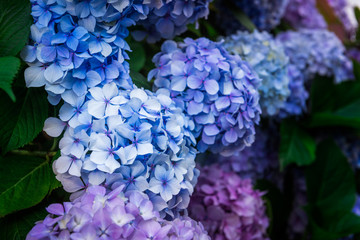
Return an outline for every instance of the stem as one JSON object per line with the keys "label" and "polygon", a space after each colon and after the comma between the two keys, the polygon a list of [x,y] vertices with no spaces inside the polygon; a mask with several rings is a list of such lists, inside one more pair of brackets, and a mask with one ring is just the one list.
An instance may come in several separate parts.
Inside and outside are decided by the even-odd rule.
{"label": "stem", "polygon": [[52,157],[56,155],[56,152],[52,151],[48,152],[40,151],[36,151],[20,150],[13,150],[10,152],[17,155],[30,156],[44,157],[47,158]]}

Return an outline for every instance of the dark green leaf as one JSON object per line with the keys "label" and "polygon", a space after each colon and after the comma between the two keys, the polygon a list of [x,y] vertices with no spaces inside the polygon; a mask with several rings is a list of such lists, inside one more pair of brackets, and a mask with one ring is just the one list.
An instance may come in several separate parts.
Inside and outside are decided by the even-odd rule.
{"label": "dark green leaf", "polygon": [[190,24],[187,26],[188,30],[188,31],[193,32],[191,33],[195,34],[196,37],[201,37],[202,35],[199,29],[195,27],[197,26],[194,24]]}
{"label": "dark green leaf", "polygon": [[17,240],[22,240],[26,239],[26,236],[30,230],[35,226],[35,222],[39,221],[45,218],[47,214],[45,208],[46,206],[41,205],[25,210],[13,215],[8,216],[0,220],[0,239]]}
{"label": "dark green leaf", "polygon": [[21,156],[12,156],[0,159],[0,216],[3,216],[13,212],[33,206],[37,204],[46,196],[50,189],[50,182],[52,171],[49,165],[48,161],[38,158],[27,156]]}
{"label": "dark green leaf", "polygon": [[354,10],[355,15],[356,19],[360,26],[360,8],[359,7],[355,7]]}
{"label": "dark green leaf", "polygon": [[22,146],[33,140],[41,131],[45,120],[48,116],[48,105],[45,93],[42,89],[34,89],[36,88],[29,89],[18,87],[14,88],[17,98],[17,102],[13,103],[7,96],[0,95],[0,123],[2,127],[0,129],[0,146],[4,153]]}
{"label": "dark green leaf", "polygon": [[353,65],[354,73],[356,81],[360,81],[360,63],[358,61],[354,60],[353,61]]}
{"label": "dark green leaf", "polygon": [[0,57],[5,56],[15,56],[24,46],[28,40],[32,19],[30,13],[31,6],[30,1],[26,0],[1,0],[0,3]]}
{"label": "dark green leaf", "polygon": [[233,8],[231,10],[237,20],[246,28],[251,32],[254,32],[252,31],[256,30],[256,26],[253,23],[248,16],[247,16],[241,11],[237,9]]}
{"label": "dark green leaf", "polygon": [[354,173],[345,157],[335,143],[331,140],[326,140],[319,144],[316,153],[316,160],[312,165],[307,168],[306,175],[308,203],[307,210],[311,224],[313,239],[334,239],[346,236],[354,232],[360,232],[360,218],[351,213],[356,197],[356,190]]}
{"label": "dark green leaf", "polygon": [[311,113],[312,111],[311,120],[309,125],[310,127],[325,126],[347,126],[359,128],[360,118],[360,108],[358,107],[360,102],[360,81],[350,81],[335,85],[330,79],[316,78],[313,83],[311,94]]}
{"label": "dark green leaf", "polygon": [[271,215],[267,214],[270,220],[270,224],[269,231],[271,239],[286,239],[286,232],[282,230],[285,229],[287,225],[287,218],[288,212],[287,205],[288,203],[286,202],[282,192],[272,183],[266,180],[258,180],[256,183],[256,188],[262,191],[264,191],[267,193],[263,196],[267,201],[267,208],[270,206],[270,209],[266,210],[271,213]]}
{"label": "dark green leaf", "polygon": [[215,28],[210,24],[206,21],[202,21],[202,22],[206,29],[207,33],[208,36],[212,39],[216,40],[216,39],[219,35],[219,34]]}
{"label": "dark green leaf", "polygon": [[18,71],[20,67],[20,61],[19,59],[15,57],[10,56],[8,57],[0,57],[0,88],[2,89],[8,94],[12,101],[16,101],[14,100],[16,99],[11,86],[14,78]]}
{"label": "dark green leaf", "polygon": [[[62,186],[61,182],[57,180],[54,173],[51,174],[50,185],[50,192],[56,189],[61,187]],[[51,162],[51,166],[53,164],[55,160],[59,158],[61,154],[60,155],[60,150],[58,150],[56,154],[53,158]]]}
{"label": "dark green leaf", "polygon": [[132,51],[133,52],[129,52],[129,56],[130,58],[129,63],[131,72],[139,72],[144,66],[146,59],[146,54],[143,45],[137,42],[130,42],[130,44],[129,44]]}
{"label": "dark green leaf", "polygon": [[146,89],[151,90],[151,86],[149,82],[147,80],[141,73],[135,72],[130,72],[130,75],[134,84],[138,87],[142,87]]}
{"label": "dark green leaf", "polygon": [[288,120],[281,123],[281,134],[280,151],[279,155],[280,161],[280,166],[283,170],[288,164],[294,163],[300,166],[308,165],[312,163],[315,159],[315,155],[316,145],[314,140],[306,131],[302,129],[295,123],[292,121]]}

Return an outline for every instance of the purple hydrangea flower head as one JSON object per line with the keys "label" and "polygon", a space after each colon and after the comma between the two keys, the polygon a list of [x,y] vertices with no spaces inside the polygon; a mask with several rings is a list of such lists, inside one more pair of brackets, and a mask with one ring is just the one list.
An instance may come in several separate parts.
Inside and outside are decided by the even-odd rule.
{"label": "purple hydrangea flower head", "polygon": [[305,28],[310,29],[325,29],[327,26],[325,20],[316,7],[316,0],[289,0],[285,14],[284,18],[291,24],[291,26],[297,29]]}
{"label": "purple hydrangea flower head", "polygon": [[272,150],[278,147],[274,142],[274,135],[276,136],[275,131],[269,131],[268,128],[265,130],[258,128],[256,130],[256,138],[253,144],[249,147],[240,152],[236,151],[234,152],[228,152],[227,156],[214,156],[221,169],[227,172],[232,172],[236,173],[243,179],[251,179],[253,183],[260,179],[266,179],[274,183],[281,188],[282,182],[282,177],[279,172],[278,174],[279,166],[278,154]]}
{"label": "purple hydrangea flower head", "polygon": [[288,4],[288,0],[250,0],[252,1],[246,0],[232,0],[236,5],[240,9],[245,13],[260,30],[269,30],[277,26],[280,22],[280,20],[285,12],[286,7]]}
{"label": "purple hydrangea flower head", "polygon": [[156,68],[149,72],[148,80],[155,78],[155,88],[170,88],[170,96],[185,113],[195,124],[194,129],[195,136],[200,138],[197,148],[201,151],[205,151],[208,147],[212,152],[221,152],[236,145],[238,150],[252,144],[255,133],[254,126],[259,122],[261,110],[259,103],[259,94],[257,90],[260,80],[250,66],[237,55],[231,55],[218,43],[213,42],[205,38],[193,39],[188,38],[178,44],[173,41],[166,41],[162,46],[162,51],[153,57]]}
{"label": "purple hydrangea flower head", "polygon": [[347,33],[349,34],[350,38],[354,37],[354,36],[356,32],[356,28],[350,19],[347,11],[348,1],[346,0],[327,0],[328,3],[332,9],[333,9],[336,16],[341,22]]}
{"label": "purple hydrangea flower head", "polygon": [[347,56],[352,59],[355,60],[360,63],[360,50],[356,48],[352,48],[347,51]]}
{"label": "purple hydrangea flower head", "polygon": [[288,86],[289,85],[288,72],[288,59],[281,45],[275,41],[269,33],[256,31],[252,33],[244,32],[240,32],[225,38],[224,47],[230,54],[238,54],[253,67],[254,70],[262,80],[258,90],[260,94],[260,104],[263,114],[270,116],[276,115],[284,105],[285,102],[290,93]]}
{"label": "purple hydrangea flower head", "polygon": [[172,39],[176,36],[186,31],[188,24],[195,23],[198,19],[206,17],[209,13],[209,3],[213,0],[161,0],[157,7],[152,8],[149,14],[147,19],[139,22],[139,25],[142,25],[146,30],[133,31],[133,35],[137,40],[141,40],[146,37],[148,42],[153,43],[160,40],[161,38],[168,39]]}
{"label": "purple hydrangea flower head", "polygon": [[[194,160],[197,152],[193,147],[196,143],[192,133],[192,125],[182,112],[170,98],[166,89],[160,89],[155,93],[137,88],[125,91],[119,89],[117,85],[112,82],[99,87],[90,88],[85,100],[73,95],[66,96],[66,102],[60,109],[59,119],[51,118],[46,121],[44,130],[51,136],[58,136],[65,128],[65,132],[59,143],[61,155],[54,163],[53,167],[58,179],[62,182],[65,190],[75,193],[86,189],[88,185],[103,185],[110,189],[120,184],[125,186],[125,191],[138,190],[149,194],[156,208],[171,215],[182,209],[186,208],[198,175]],[[79,185],[79,177],[84,183]],[[78,100],[72,102],[72,98]]]}
{"label": "purple hydrangea flower head", "polygon": [[345,55],[345,48],[335,34],[326,30],[316,29],[303,29],[296,32],[290,31],[282,33],[277,36],[277,40],[283,45],[285,52],[289,58],[290,62],[288,73],[290,82],[289,86],[291,93],[285,105],[284,110],[280,115],[283,116],[300,114],[306,110],[306,101],[308,97],[308,93],[305,87],[306,83],[313,79],[315,75],[334,77],[336,83],[338,83],[353,78],[352,69],[352,63],[349,58]]}
{"label": "purple hydrangea flower head", "polygon": [[222,170],[219,165],[212,165],[201,169],[201,173],[189,206],[189,213],[192,218],[202,222],[209,235],[216,239],[229,239],[244,239],[248,240],[253,239],[268,239],[266,231],[269,224],[269,220],[266,215],[264,202],[261,198],[264,193],[257,190],[254,190],[250,179],[242,180],[236,173],[227,173]]}
{"label": "purple hydrangea flower head", "polygon": [[107,193],[106,188],[99,186],[93,186],[88,188],[84,195],[71,202],[51,204],[47,209],[49,215],[42,221],[37,222],[36,224],[27,235],[27,240],[43,239],[86,239],[90,240],[94,239],[125,239],[134,240],[138,239],[169,240],[206,240],[210,239],[202,225],[187,217],[181,217],[171,222],[159,218],[159,214],[153,207],[153,205],[146,195],[137,191],[123,193],[123,186],[120,186],[112,191]]}

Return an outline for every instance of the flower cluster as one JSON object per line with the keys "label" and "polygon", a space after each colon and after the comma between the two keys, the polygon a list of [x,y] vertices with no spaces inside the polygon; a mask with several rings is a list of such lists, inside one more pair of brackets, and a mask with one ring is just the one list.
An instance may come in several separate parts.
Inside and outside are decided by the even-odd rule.
{"label": "flower cluster", "polygon": [[288,59],[281,45],[273,39],[273,38],[269,33],[256,31],[252,33],[244,32],[239,32],[226,38],[225,37],[224,47],[229,53],[238,54],[253,67],[262,81],[258,89],[260,94],[260,104],[263,114],[271,116],[275,115],[283,107],[286,100],[290,93],[288,86],[289,85],[288,72]]}
{"label": "flower cluster", "polygon": [[120,183],[125,184],[125,191],[136,190],[146,192],[150,195],[157,209],[167,211],[172,215],[171,210],[186,208],[187,204],[198,174],[194,162],[196,151],[192,146],[196,142],[189,129],[188,122],[182,113],[181,109],[177,108],[164,89],[160,89],[156,94],[140,89],[125,90],[119,91],[115,83],[110,83],[100,87],[91,88],[86,99],[71,95],[65,95],[67,102],[61,107],[59,116],[60,120],[56,118],[49,118],[45,123],[44,129],[50,136],[58,136],[66,126],[65,132],[59,144],[61,155],[54,163],[54,170],[66,191],[73,192],[86,189],[87,185],[105,185],[109,188],[114,188]]}
{"label": "flower cluster", "polygon": [[186,31],[188,24],[195,23],[199,18],[203,18],[208,16],[209,12],[208,4],[213,0],[160,0],[159,2],[163,2],[159,6],[159,8],[153,8],[148,15],[147,19],[139,22],[139,25],[143,26],[146,30],[137,30],[132,33],[135,39],[140,40],[144,39],[146,36],[148,42],[153,43],[160,40],[161,38],[168,39],[172,39],[176,36]]}
{"label": "flower cluster", "polygon": [[27,235],[27,240],[44,239],[85,239],[89,240],[102,239],[124,239],[135,240],[139,239],[190,240],[211,240],[202,225],[187,217],[179,218],[173,221],[162,220],[157,212],[153,209],[153,205],[146,195],[135,191],[129,192],[124,194],[122,191],[122,185],[106,195],[106,188],[99,186],[91,186],[84,195],[72,202],[68,202],[52,204],[46,210],[50,213],[43,221],[37,222],[35,226]]}
{"label": "flower cluster", "polygon": [[281,19],[285,12],[286,7],[288,4],[288,0],[255,0],[251,1],[243,0],[232,0],[237,6],[241,10],[248,16],[259,29],[264,30],[269,30],[275,27],[279,24]]}
{"label": "flower cluster", "polygon": [[254,143],[249,147],[240,152],[230,153],[229,156],[218,156],[216,161],[220,164],[221,169],[227,172],[232,172],[237,173],[240,177],[244,179],[248,178],[255,182],[260,179],[265,179],[269,180],[277,185],[281,188],[281,177],[278,173],[279,165],[278,154],[272,150],[278,147],[274,140],[274,136],[277,136],[273,128],[271,132],[268,129],[264,130],[257,128],[256,131],[256,138]]}
{"label": "flower cluster", "polygon": [[114,82],[123,89],[131,89],[133,84],[129,74],[129,65],[125,60],[129,58],[127,53],[130,49],[125,39],[129,34],[128,27],[134,25],[138,22],[147,19],[144,23],[153,33],[153,28],[158,29],[156,40],[162,37],[169,38],[181,33],[186,30],[186,23],[194,22],[199,18],[208,15],[208,2],[175,0],[163,4],[158,1],[144,0],[119,1],[111,0],[68,1],[62,0],[32,0],[32,14],[35,23],[31,26],[31,43],[22,50],[22,57],[30,66],[25,72],[25,80],[28,87],[39,87],[44,86],[49,96],[50,103],[57,104],[65,93],[70,91],[76,93],[79,98],[87,93],[89,88],[102,85],[110,82]]}
{"label": "flower cluster", "polygon": [[336,36],[336,35],[326,30],[321,30],[303,29],[296,32],[290,31],[282,33],[277,36],[277,40],[283,45],[285,52],[289,58],[290,62],[289,69],[289,87],[291,92],[290,96],[285,104],[284,111],[280,114],[284,116],[289,115],[297,115],[302,113],[306,108],[306,100],[308,97],[308,93],[305,87],[306,82],[313,79],[316,74],[323,76],[335,77],[335,83],[338,83],[352,78],[352,63],[345,55],[345,49],[341,42]]}
{"label": "flower cluster", "polygon": [[219,165],[213,165],[202,169],[196,189],[189,206],[189,215],[196,220],[201,221],[207,231],[214,239],[221,240],[243,239],[246,240],[261,240],[268,239],[266,236],[266,231],[269,224],[269,220],[265,214],[265,210],[264,201],[260,198],[264,193],[253,189],[250,178],[243,180],[237,175],[233,173],[227,173],[221,170]]}
{"label": "flower cluster", "polygon": [[255,125],[259,122],[261,110],[259,103],[259,94],[257,89],[260,83],[260,79],[250,66],[237,55],[231,55],[218,43],[213,42],[205,38],[195,40],[187,38],[181,43],[177,44],[173,41],[166,41],[162,46],[162,51],[154,56],[153,61],[157,67],[149,72],[148,80],[155,78],[154,84],[156,88],[165,88],[170,89],[172,99],[184,110],[186,115],[195,122],[195,137],[201,136],[197,147],[200,151],[204,151],[208,148],[214,152],[221,152],[236,145],[239,150],[253,143],[255,132]]}
{"label": "flower cluster", "polygon": [[323,29],[327,27],[325,20],[316,7],[316,0],[289,0],[285,13],[284,17],[291,25],[293,27],[297,29],[305,28],[312,29]]}
{"label": "flower cluster", "polygon": [[350,19],[346,9],[347,7],[347,0],[327,0],[328,3],[334,11],[335,14],[338,19],[339,19],[347,33],[351,36],[349,37],[353,37],[356,32],[356,28]]}

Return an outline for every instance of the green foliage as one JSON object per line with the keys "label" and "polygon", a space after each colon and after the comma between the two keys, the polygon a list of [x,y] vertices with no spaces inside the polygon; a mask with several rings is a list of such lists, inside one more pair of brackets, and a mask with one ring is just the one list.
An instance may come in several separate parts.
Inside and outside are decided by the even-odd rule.
{"label": "green foliage", "polygon": [[[318,77],[313,81],[311,93],[311,118],[309,123],[309,127],[328,126],[342,126],[360,128],[360,110],[359,106],[360,102],[360,79],[345,82],[335,85],[332,80],[326,78]],[[356,75],[359,70],[360,65],[354,65]]]}
{"label": "green foliage", "polygon": [[45,218],[47,214],[45,207],[41,205],[34,208],[28,209],[2,219],[0,219],[0,239],[17,240],[22,240],[26,239],[27,234],[34,226],[35,222]]}
{"label": "green foliage", "polygon": [[0,129],[0,146],[3,152],[4,153],[22,146],[33,140],[41,131],[45,120],[48,116],[48,105],[45,93],[43,89],[28,89],[20,87],[15,87],[15,93],[18,99],[16,103],[14,103],[6,96],[0,95],[0,123],[2,127]]}
{"label": "green foliage", "polygon": [[248,31],[252,32],[257,29],[256,28],[256,27],[252,22],[249,17],[244,14],[243,12],[235,8],[233,8],[231,9],[235,17]]}
{"label": "green foliage", "polygon": [[38,158],[27,156],[21,156],[11,156],[0,159],[0,165],[2,166],[0,169],[0,216],[4,216],[15,211],[21,210],[38,204],[49,192],[51,185],[50,181],[53,174],[48,161]]}
{"label": "green foliage", "polygon": [[11,87],[12,82],[20,67],[20,61],[19,59],[15,57],[10,56],[8,57],[0,57],[0,88],[2,89],[8,94],[12,101],[16,101],[14,100],[16,99]]}
{"label": "green foliage", "polygon": [[29,35],[30,31],[30,27],[32,23],[32,19],[30,14],[31,6],[30,1],[26,0],[1,0],[0,3],[0,57],[7,56],[14,56],[18,54],[28,40]]}
{"label": "green foliage", "polygon": [[282,170],[289,164],[294,163],[300,166],[309,165],[315,160],[315,156],[316,144],[313,138],[295,122],[290,120],[285,120],[287,121],[282,122],[280,132],[281,134],[281,138],[279,154],[280,166]]}
{"label": "green foliage", "polygon": [[143,45],[137,42],[132,41],[129,44],[132,51],[133,52],[129,52],[130,61],[129,59],[130,71],[133,72],[139,72],[144,66],[146,59],[146,54]]}
{"label": "green foliage", "polygon": [[287,221],[288,211],[290,206],[286,206],[291,202],[286,202],[283,193],[272,183],[266,180],[258,180],[255,187],[260,190],[266,192],[263,198],[266,200],[267,206],[267,216],[269,216],[270,221],[269,234],[271,239],[286,239],[286,232],[282,231],[287,227]]}
{"label": "green foliage", "polygon": [[151,90],[151,85],[147,80],[141,73],[137,72],[130,72],[130,76],[131,76],[133,82],[136,86],[141,88],[142,87],[146,89]]}
{"label": "green foliage", "polygon": [[316,161],[306,169],[306,174],[308,205],[306,209],[308,214],[312,239],[317,240],[329,240],[344,237],[355,232],[360,232],[360,218],[351,213],[356,197],[356,188],[354,174],[347,160],[335,143],[331,140],[326,140],[318,145],[316,153]]}

